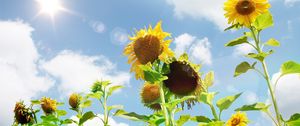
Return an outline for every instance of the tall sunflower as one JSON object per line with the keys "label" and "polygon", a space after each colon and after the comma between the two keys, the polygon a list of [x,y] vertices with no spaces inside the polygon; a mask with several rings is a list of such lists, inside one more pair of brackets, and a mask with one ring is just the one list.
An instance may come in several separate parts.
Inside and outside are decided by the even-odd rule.
{"label": "tall sunflower", "polygon": [[169,47],[171,40],[165,38],[170,37],[170,33],[164,32],[161,27],[162,22],[160,20],[155,27],[154,26],[154,30],[150,25],[148,29],[142,29],[136,32],[136,34],[132,37],[128,38],[132,41],[125,47],[124,51],[124,55],[128,56],[128,63],[133,65],[131,67],[131,72],[135,72],[136,79],[144,78],[144,74],[142,70],[139,67],[139,65],[144,65],[150,62],[154,62],[156,59],[160,59],[162,61],[166,62],[169,58],[174,56],[174,54],[170,48]]}
{"label": "tall sunflower", "polygon": [[257,17],[258,16],[263,13],[267,12],[270,7],[270,5],[268,2],[268,0],[226,0],[228,1],[224,3],[224,10],[226,11],[225,16],[227,19],[228,17],[228,23],[231,24],[239,24],[248,27],[250,27],[251,23],[254,22]]}
{"label": "tall sunflower", "polygon": [[237,112],[236,114],[232,115],[232,117],[227,121],[226,126],[247,126],[247,124],[249,121],[247,117],[246,113]]}
{"label": "tall sunflower", "polygon": [[41,102],[41,107],[45,114],[50,114],[56,111],[57,105],[57,104],[56,100],[52,100],[51,98],[44,97],[40,100]]}

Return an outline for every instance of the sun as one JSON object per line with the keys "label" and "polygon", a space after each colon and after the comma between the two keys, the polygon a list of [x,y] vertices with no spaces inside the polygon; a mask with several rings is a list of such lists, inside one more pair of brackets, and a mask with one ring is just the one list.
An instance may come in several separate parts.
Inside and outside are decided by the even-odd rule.
{"label": "sun", "polygon": [[40,7],[40,12],[38,13],[43,14],[47,14],[51,16],[52,19],[55,15],[56,14],[60,11],[64,10],[63,6],[62,5],[60,0],[35,0],[39,3]]}

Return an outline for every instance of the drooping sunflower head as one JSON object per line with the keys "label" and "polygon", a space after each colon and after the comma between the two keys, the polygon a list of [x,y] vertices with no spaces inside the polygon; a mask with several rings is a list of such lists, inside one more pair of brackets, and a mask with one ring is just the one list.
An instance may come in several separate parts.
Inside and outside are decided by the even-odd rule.
{"label": "drooping sunflower head", "polygon": [[231,116],[231,118],[227,121],[226,126],[247,126],[247,125],[249,121],[247,117],[246,113],[238,112],[236,113],[235,114]]}
{"label": "drooping sunflower head", "polygon": [[146,82],[143,87],[141,91],[141,99],[142,101],[145,105],[146,106],[153,110],[158,111],[156,110],[161,110],[161,107],[159,103],[152,103],[156,101],[160,98],[160,86],[157,84],[151,84]]}
{"label": "drooping sunflower head", "polygon": [[225,16],[227,19],[228,17],[228,23],[231,24],[239,24],[248,27],[250,27],[251,23],[254,22],[257,17],[258,16],[268,11],[268,8],[270,8],[270,3],[269,5],[268,0],[226,0],[228,1],[224,3],[224,10],[226,11]]}
{"label": "drooping sunflower head", "polygon": [[174,94],[177,96],[185,96],[193,94],[199,94],[201,91],[202,84],[201,79],[195,64],[190,63],[188,60],[188,58],[184,59],[182,59],[176,60],[169,64],[170,66],[170,72],[166,75],[168,78],[168,79],[164,81],[165,86]]}
{"label": "drooping sunflower head", "polygon": [[17,102],[15,105],[14,113],[15,115],[15,120],[17,124],[21,124],[22,125],[27,124],[31,122],[33,122],[33,115],[30,111],[28,107],[27,109],[23,102]]}
{"label": "drooping sunflower head", "polygon": [[41,101],[41,105],[42,109],[43,110],[45,114],[51,114],[56,111],[57,104],[56,100],[52,100],[51,98],[44,97],[39,101]]}
{"label": "drooping sunflower head", "polygon": [[125,47],[124,51],[124,55],[128,56],[128,63],[133,65],[131,67],[131,72],[135,72],[136,79],[139,79],[144,77],[143,72],[139,67],[139,65],[144,65],[150,62],[151,63],[158,59],[168,63],[168,59],[174,56],[174,54],[170,48],[169,47],[171,40],[165,38],[170,37],[170,33],[164,32],[161,27],[162,22],[160,20],[154,28],[151,27],[151,24],[148,29],[142,29],[136,32],[136,34],[132,37],[128,38],[132,41]]}
{"label": "drooping sunflower head", "polygon": [[81,97],[80,99],[81,96],[77,93],[74,93],[70,95],[69,100],[69,104],[73,109],[77,109],[79,107],[80,101]]}

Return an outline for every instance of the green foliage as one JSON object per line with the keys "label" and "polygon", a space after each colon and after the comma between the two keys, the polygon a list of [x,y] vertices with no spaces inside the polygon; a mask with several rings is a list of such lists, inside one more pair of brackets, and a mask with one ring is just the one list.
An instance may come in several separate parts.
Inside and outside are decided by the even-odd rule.
{"label": "green foliage", "polygon": [[259,103],[255,103],[250,105],[245,105],[239,108],[235,109],[235,111],[263,111],[267,110],[270,106],[271,105],[266,105],[265,103],[257,102]]}
{"label": "green foliage", "polygon": [[272,14],[269,12],[267,12],[258,16],[253,24],[254,27],[259,31],[260,31],[267,28],[272,26],[274,25],[273,20]]}
{"label": "green foliage", "polygon": [[245,43],[249,43],[248,42],[247,36],[244,36],[240,37],[229,42],[225,44],[225,46],[230,47],[230,46],[234,46]]}
{"label": "green foliage", "polygon": [[300,64],[293,61],[288,61],[284,63],[281,65],[281,73],[282,75],[293,74],[300,74]]}
{"label": "green foliage", "polygon": [[242,26],[239,24],[234,24],[230,26],[225,29],[224,31],[227,31],[233,29],[240,29]]}
{"label": "green foliage", "polygon": [[176,122],[176,126],[181,126],[188,121],[189,121],[191,116],[189,115],[181,115],[180,117]]}
{"label": "green foliage", "polygon": [[151,83],[155,83],[160,82],[167,79],[167,77],[162,75],[162,74],[157,71],[153,70],[149,65],[140,65],[140,67],[144,72],[144,76],[145,80]]}
{"label": "green foliage", "polygon": [[149,116],[144,115],[140,115],[134,112],[127,112],[124,110],[120,109],[116,111],[114,115],[114,116],[118,116],[131,120],[135,121],[139,121],[148,122],[149,118],[150,120]]}
{"label": "green foliage", "polygon": [[224,122],[220,121],[213,121],[215,122],[203,123],[205,124],[202,123],[197,126],[223,126],[224,124]]}
{"label": "green foliage", "polygon": [[190,120],[197,122],[208,123],[212,121],[212,120],[205,116],[193,116],[195,117],[191,117]]}
{"label": "green foliage", "polygon": [[296,113],[292,115],[288,121],[286,121],[286,124],[289,126],[299,126],[300,124],[300,114],[298,113]]}
{"label": "green foliage", "polygon": [[89,112],[84,113],[82,117],[81,117],[79,121],[79,125],[81,125],[85,122],[89,120],[94,118],[95,117],[97,116],[91,111],[87,111]]}
{"label": "green foliage", "polygon": [[213,85],[214,81],[214,73],[215,72],[211,71],[210,72],[206,74],[204,79],[203,82],[206,89],[211,86]]}
{"label": "green foliage", "polygon": [[242,74],[247,72],[247,71],[251,69],[256,69],[254,67],[256,63],[256,62],[251,65],[247,62],[245,61],[241,63],[236,67],[234,75],[234,77],[236,77]]}
{"label": "green foliage", "polygon": [[217,92],[213,92],[205,93],[207,92],[203,92],[199,95],[201,96],[197,96],[199,97],[197,98],[199,102],[202,102],[209,105],[212,105],[212,102],[216,94],[219,94]]}
{"label": "green foliage", "polygon": [[261,61],[261,62],[264,61],[265,58],[271,54],[275,52],[272,50],[271,50],[267,52],[253,53],[249,53],[245,56],[247,57],[255,59]]}
{"label": "green foliage", "polygon": [[265,44],[265,45],[274,46],[280,46],[280,42],[273,38],[269,39]]}
{"label": "green foliage", "polygon": [[228,109],[231,105],[242,93],[237,94],[232,96],[229,96],[222,98],[217,101],[217,104],[216,104],[220,111],[221,112],[224,110]]}

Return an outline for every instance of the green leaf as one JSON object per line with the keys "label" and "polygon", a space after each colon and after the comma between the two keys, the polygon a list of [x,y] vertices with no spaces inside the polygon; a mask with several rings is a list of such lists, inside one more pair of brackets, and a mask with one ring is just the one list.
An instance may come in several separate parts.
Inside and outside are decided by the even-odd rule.
{"label": "green leaf", "polygon": [[230,26],[225,29],[224,31],[227,31],[233,29],[237,29],[241,28],[241,25],[237,24],[234,24]]}
{"label": "green leaf", "polygon": [[242,74],[247,72],[248,70],[253,69],[255,68],[251,66],[248,62],[244,61],[245,62],[240,63],[235,69],[234,77],[236,77]]}
{"label": "green leaf", "polygon": [[98,92],[87,94],[87,97],[91,98],[100,99],[102,97],[103,93],[98,91]]}
{"label": "green leaf", "polygon": [[152,70],[150,66],[146,65],[140,65],[140,67],[144,72],[144,77],[146,81],[153,83],[160,82],[167,79],[167,78],[168,77],[164,76],[158,72],[154,70]]}
{"label": "green leaf", "polygon": [[37,105],[41,104],[40,100],[31,100],[31,104],[36,105]]}
{"label": "green leaf", "polygon": [[71,119],[65,119],[62,124],[72,124],[74,121]]}
{"label": "green leaf", "polygon": [[161,72],[162,74],[166,74],[170,73],[170,68],[169,64],[163,63],[162,69]]}
{"label": "green leaf", "polygon": [[116,85],[111,87],[110,87],[108,92],[108,96],[112,95],[113,92],[124,87],[125,86],[120,85]]}
{"label": "green leaf", "polygon": [[292,115],[288,121],[288,122],[291,121],[299,120],[300,118],[300,114],[298,113],[296,113]]}
{"label": "green leaf", "polygon": [[224,124],[224,122],[220,121],[214,121],[216,122],[211,122],[204,124],[200,124],[197,126],[223,126]]}
{"label": "green leaf", "polygon": [[129,112],[129,113],[121,109],[120,109],[116,111],[114,115],[114,116],[118,116],[131,120],[136,121],[140,121],[147,122],[149,119],[149,117],[145,115],[140,115],[133,112]]}
{"label": "green leaf", "polygon": [[86,108],[91,106],[92,102],[91,100],[88,100],[84,101],[84,102],[80,104],[80,108]]}
{"label": "green leaf", "polygon": [[195,116],[190,118],[192,119],[190,120],[197,122],[203,122],[208,123],[212,121],[207,117],[205,116]]}
{"label": "green leaf", "polygon": [[269,39],[265,44],[265,45],[274,46],[280,46],[280,42],[273,38]]}
{"label": "green leaf", "polygon": [[221,111],[228,109],[231,105],[242,93],[238,93],[240,94],[237,94],[233,96],[229,96],[222,98],[218,100],[216,106],[217,104],[217,106],[220,110]]}
{"label": "green leaf", "polygon": [[273,18],[270,12],[267,12],[258,16],[253,24],[253,25],[258,31],[262,30],[271,26],[273,26]]}
{"label": "green leaf", "polygon": [[176,122],[177,126],[181,126],[188,121],[189,121],[190,117],[190,115],[181,115],[180,117]]}
{"label": "green leaf", "polygon": [[300,71],[300,64],[293,61],[288,61],[284,63],[281,65],[281,72],[282,76],[285,75],[290,74],[294,74],[298,73],[299,75]]}
{"label": "green leaf", "polygon": [[226,47],[230,46],[229,47],[241,44],[246,43],[248,42],[247,37],[248,36],[243,36],[239,38],[238,38],[227,43],[225,45]]}
{"label": "green leaf", "polygon": [[204,82],[207,87],[209,87],[213,85],[214,79],[214,72],[213,71],[209,71],[211,72],[207,73],[204,79]]}
{"label": "green leaf", "polygon": [[46,116],[41,116],[41,118],[43,121],[44,122],[57,122],[60,120],[58,118],[53,115],[48,115]]}
{"label": "green leaf", "polygon": [[113,109],[123,109],[123,106],[121,105],[111,105],[113,106],[108,106],[107,110],[108,108],[108,112],[109,111]]}
{"label": "green leaf", "polygon": [[57,115],[60,116],[64,116],[68,113],[64,110],[56,110]]}
{"label": "green leaf", "polygon": [[270,105],[266,105],[265,103],[257,102],[259,103],[255,103],[250,105],[245,105],[239,108],[235,109],[235,111],[263,111],[268,109]]}
{"label": "green leaf", "polygon": [[81,125],[88,120],[92,119],[97,116],[91,111],[88,112],[84,113],[84,115],[80,118],[79,123],[79,125]]}
{"label": "green leaf", "polygon": [[259,60],[259,61],[263,61],[266,57],[275,52],[272,50],[271,50],[267,52],[261,52],[257,54],[255,53],[250,53],[245,56],[247,57]]}
{"label": "green leaf", "polygon": [[202,102],[209,105],[212,105],[212,101],[213,101],[215,95],[219,93],[215,92],[211,92],[209,93],[203,92],[198,96],[197,100],[200,102]]}
{"label": "green leaf", "polygon": [[251,38],[254,38],[252,33],[250,32],[244,32],[244,35]]}

